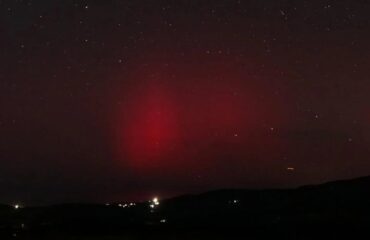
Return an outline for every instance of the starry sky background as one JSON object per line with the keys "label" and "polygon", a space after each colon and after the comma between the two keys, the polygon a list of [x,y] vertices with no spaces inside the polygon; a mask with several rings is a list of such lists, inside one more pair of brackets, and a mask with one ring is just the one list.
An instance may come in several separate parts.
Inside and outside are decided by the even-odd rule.
{"label": "starry sky background", "polygon": [[370,174],[370,78],[370,2],[363,0],[314,1],[297,0],[211,0],[198,1],[180,0],[141,0],[135,1],[103,0],[78,1],[66,0],[1,0],[0,8],[0,201],[5,203],[44,204],[75,201],[94,202],[147,199],[155,195],[163,197],[222,188],[241,188],[290,187]]}

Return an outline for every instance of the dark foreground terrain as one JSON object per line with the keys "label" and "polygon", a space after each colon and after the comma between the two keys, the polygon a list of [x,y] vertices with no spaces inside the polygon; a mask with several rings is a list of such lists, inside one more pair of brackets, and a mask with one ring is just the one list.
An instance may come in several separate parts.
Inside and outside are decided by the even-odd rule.
{"label": "dark foreground terrain", "polygon": [[20,207],[0,205],[0,239],[123,239],[246,239],[266,238],[301,239],[329,239],[346,236],[351,238],[365,234],[369,237],[370,227],[370,176],[352,180],[335,182],[314,186],[307,186],[296,189],[286,190],[223,190],[210,192],[198,195],[188,195],[156,202],[128,203],[95,205],[89,204],[70,204],[42,207]]}

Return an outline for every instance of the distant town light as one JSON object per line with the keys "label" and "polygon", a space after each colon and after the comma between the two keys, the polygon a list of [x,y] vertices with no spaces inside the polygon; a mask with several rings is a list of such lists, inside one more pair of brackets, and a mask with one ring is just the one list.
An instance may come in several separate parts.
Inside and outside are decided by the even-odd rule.
{"label": "distant town light", "polygon": [[16,204],[15,206],[14,204],[14,209],[19,209],[20,207],[20,205]]}
{"label": "distant town light", "polygon": [[168,221],[166,219],[162,219],[161,218],[160,223],[166,223]]}
{"label": "distant town light", "polygon": [[159,201],[157,197],[155,197],[154,199],[153,197],[152,203],[155,205],[159,205]]}
{"label": "distant town light", "polygon": [[[129,203],[123,203],[125,204],[119,203],[118,206],[119,207],[123,208],[135,206],[137,204],[133,202]],[[107,206],[109,206],[108,204]]]}
{"label": "distant town light", "polygon": [[149,201],[149,206],[152,210],[150,211],[153,212],[154,208],[158,206],[160,203],[158,197],[154,197],[153,199]]}

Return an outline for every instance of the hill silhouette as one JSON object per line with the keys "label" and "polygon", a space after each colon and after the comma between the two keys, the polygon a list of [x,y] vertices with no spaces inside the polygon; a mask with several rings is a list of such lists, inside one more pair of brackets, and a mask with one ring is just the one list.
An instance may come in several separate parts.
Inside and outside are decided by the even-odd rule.
{"label": "hill silhouette", "polygon": [[248,229],[249,233],[277,229],[284,232],[297,231],[301,230],[307,234],[303,229],[321,229],[337,231],[347,229],[354,229],[361,230],[366,229],[370,222],[370,177],[363,177],[357,179],[338,181],[318,185],[306,186],[293,189],[275,189],[255,190],[229,189],[214,191],[196,195],[186,195],[163,200],[154,205],[153,202],[105,204],[68,204],[40,207],[28,207],[16,209],[12,206],[0,205],[0,234],[14,236],[48,234],[118,234],[130,232],[155,231],[168,232],[189,229],[201,229],[205,231],[212,229]]}

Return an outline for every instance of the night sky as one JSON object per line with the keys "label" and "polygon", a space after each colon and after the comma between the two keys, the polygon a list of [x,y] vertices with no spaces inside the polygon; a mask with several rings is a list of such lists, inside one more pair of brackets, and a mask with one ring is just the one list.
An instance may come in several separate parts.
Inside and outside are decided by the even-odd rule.
{"label": "night sky", "polygon": [[366,175],[370,174],[370,2],[363,0],[314,1],[310,0],[172,0],[124,0],[1,0],[0,8],[0,203],[43,204],[70,202],[98,202],[148,199],[154,196],[164,197],[223,188],[284,188]]}

